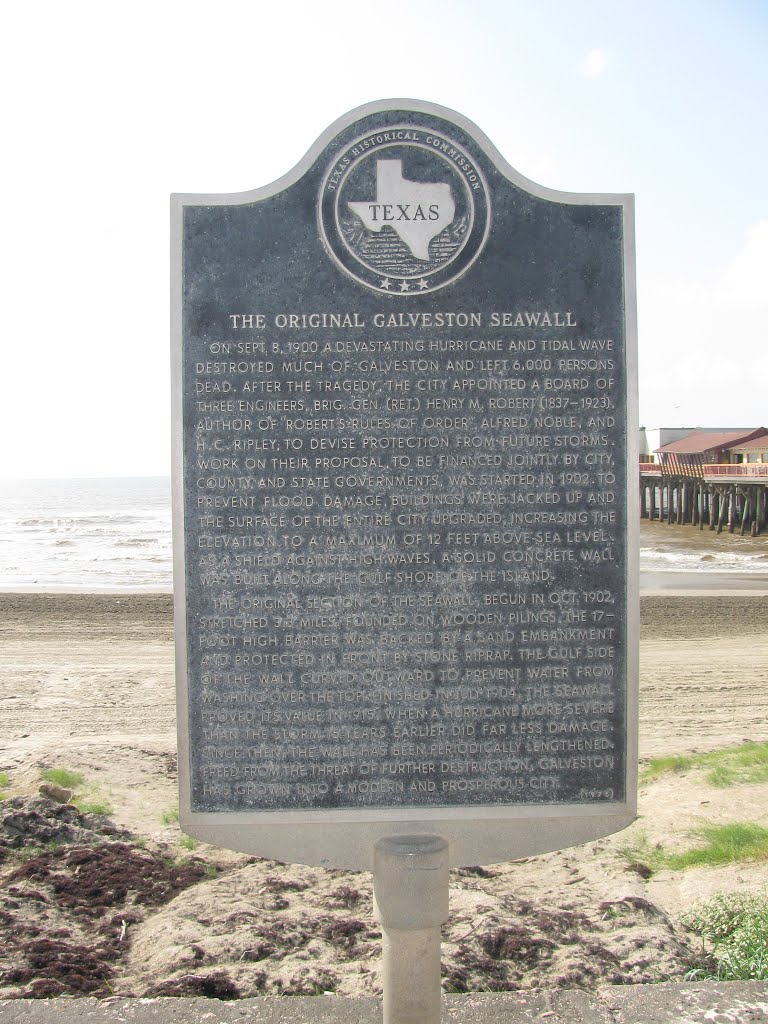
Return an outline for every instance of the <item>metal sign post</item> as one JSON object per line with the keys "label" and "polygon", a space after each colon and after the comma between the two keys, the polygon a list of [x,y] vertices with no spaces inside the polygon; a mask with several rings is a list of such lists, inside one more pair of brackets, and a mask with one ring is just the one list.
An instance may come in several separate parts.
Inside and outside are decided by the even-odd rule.
{"label": "metal sign post", "polygon": [[383,838],[376,843],[374,858],[374,913],[383,930],[383,1002],[384,1024],[440,1024],[441,985],[440,955],[441,945],[441,925],[448,919],[449,871],[448,842],[439,836],[410,834]]}

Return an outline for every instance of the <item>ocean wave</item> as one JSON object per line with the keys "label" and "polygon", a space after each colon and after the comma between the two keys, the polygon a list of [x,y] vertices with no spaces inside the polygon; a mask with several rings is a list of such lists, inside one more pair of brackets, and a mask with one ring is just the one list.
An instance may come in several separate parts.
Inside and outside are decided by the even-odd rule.
{"label": "ocean wave", "polygon": [[24,586],[43,590],[47,587],[104,588],[139,589],[143,587],[171,589],[172,572],[171,543],[171,508],[169,480],[145,480],[116,479],[112,480],[33,481],[4,495],[3,507],[0,511],[0,586]]}
{"label": "ocean wave", "polygon": [[[110,481],[48,482],[46,486],[38,483],[24,495],[13,494],[0,513],[0,586],[31,587],[42,590],[51,587],[139,589],[146,587],[172,590],[171,502],[166,482],[154,482]],[[666,573],[683,572],[705,575],[711,573],[766,574],[768,559],[768,544],[746,538],[678,535],[674,531],[646,530],[641,526],[640,570]]]}
{"label": "ocean wave", "polygon": [[58,513],[53,513],[49,516],[17,519],[17,525],[23,527],[39,527],[48,528],[65,524],[77,528],[103,523],[111,527],[143,522],[145,517],[140,515],[132,514],[115,514],[103,512],[86,515],[75,516]]}
{"label": "ocean wave", "polygon": [[728,551],[717,552],[696,550],[692,551],[651,548],[640,548],[640,562],[641,570],[653,571],[712,572],[727,572],[764,573],[767,555],[761,553],[757,554]]}

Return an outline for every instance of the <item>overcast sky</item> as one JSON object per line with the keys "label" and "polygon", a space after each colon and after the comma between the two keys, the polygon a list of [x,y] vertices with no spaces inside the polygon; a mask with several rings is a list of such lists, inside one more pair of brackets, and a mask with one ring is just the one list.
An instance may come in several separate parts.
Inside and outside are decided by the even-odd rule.
{"label": "overcast sky", "polygon": [[548,187],[577,192],[635,192],[637,224],[641,422],[645,425],[768,426],[768,131],[768,5],[760,0],[695,0],[633,3],[560,0],[421,0],[411,3],[185,1],[120,4],[72,0],[8,5],[3,16],[4,175],[3,254],[3,400],[0,404],[0,477],[145,475],[169,473],[168,198],[169,192],[235,192],[263,185],[289,171],[332,120],[361,103],[391,97],[414,97],[445,105],[474,120],[518,171]]}

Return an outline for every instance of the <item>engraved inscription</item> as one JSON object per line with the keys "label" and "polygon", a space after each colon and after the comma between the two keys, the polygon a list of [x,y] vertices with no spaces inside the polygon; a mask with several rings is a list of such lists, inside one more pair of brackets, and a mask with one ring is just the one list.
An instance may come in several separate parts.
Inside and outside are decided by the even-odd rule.
{"label": "engraved inscription", "polygon": [[[561,309],[392,311],[223,309],[214,330],[192,343],[185,368],[185,502],[188,617],[193,810],[219,810],[484,804],[607,803],[624,798],[626,539],[621,503],[627,473],[623,435],[625,371],[621,344],[583,329],[579,310],[564,303]],[[391,161],[379,161],[378,194],[348,205],[373,233],[388,223],[418,260],[444,224],[428,212],[448,197],[422,194]]]}

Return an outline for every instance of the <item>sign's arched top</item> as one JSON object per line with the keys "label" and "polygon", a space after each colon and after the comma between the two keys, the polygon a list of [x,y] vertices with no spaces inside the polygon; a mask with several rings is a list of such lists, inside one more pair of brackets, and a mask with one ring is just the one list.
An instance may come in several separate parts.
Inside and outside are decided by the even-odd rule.
{"label": "sign's arched top", "polygon": [[477,161],[449,133],[439,132],[416,121],[369,132],[339,149],[323,178],[318,203],[319,230],[332,259],[347,275],[376,292],[406,297],[435,291],[459,279],[480,255],[488,235],[491,215],[489,191]]}

